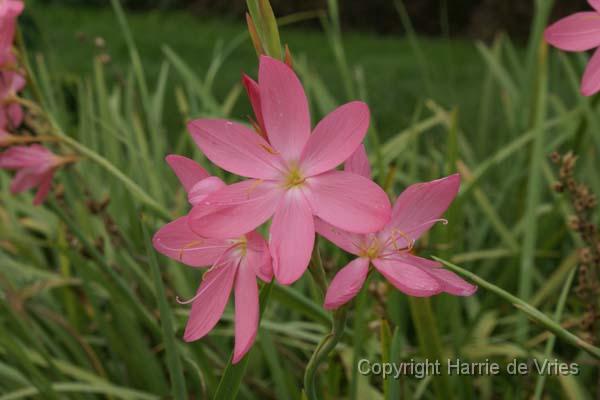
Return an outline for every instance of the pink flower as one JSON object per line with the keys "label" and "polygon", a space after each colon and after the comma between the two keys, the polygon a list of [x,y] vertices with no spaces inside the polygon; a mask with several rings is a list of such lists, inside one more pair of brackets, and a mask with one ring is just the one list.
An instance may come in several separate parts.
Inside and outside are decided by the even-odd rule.
{"label": "pink flower", "polygon": [[240,235],[252,230],[272,217],[269,245],[273,259],[273,268],[278,281],[283,284],[291,284],[303,274],[310,260],[315,234],[314,215],[341,229],[361,233],[380,230],[389,219],[391,206],[383,190],[370,180],[352,173],[335,170],[336,166],[345,161],[361,143],[367,131],[370,117],[367,105],[361,102],[352,102],[339,107],[319,122],[312,133],[307,99],[299,79],[286,64],[263,55],[260,60],[258,84],[246,77],[245,81],[257,119],[267,139],[243,125],[225,120],[203,119],[192,121],[188,126],[196,143],[211,161],[229,172],[251,178],[214,192],[190,212],[190,228],[199,235],[223,238]]}
{"label": "pink flower", "polygon": [[[371,264],[391,283],[402,292],[412,296],[425,297],[444,292],[460,296],[467,296],[476,292],[476,287],[468,283],[453,273],[441,267],[439,263],[409,254],[415,241],[435,224],[457,194],[460,183],[460,176],[456,174],[442,179],[410,186],[400,195],[395,204],[390,222],[380,231],[374,234],[360,235],[342,231],[319,219],[315,221],[317,232],[346,251],[358,256],[336,274],[329,287],[325,297],[324,308],[335,309],[349,301],[359,292],[365,281]],[[368,176],[370,168],[362,145],[346,164],[346,168],[364,176]]]}
{"label": "pink flower", "polygon": [[[588,0],[589,5],[594,8],[594,11],[576,13],[560,20],[547,28],[545,32],[545,38],[548,43],[562,50],[576,52],[586,51],[600,47],[600,0]],[[589,62],[584,73],[581,86],[581,91],[583,95],[588,96],[595,94],[600,90],[600,51],[596,50]]]}
{"label": "pink flower", "polygon": [[16,22],[17,18],[22,12],[24,8],[23,2],[19,0],[0,0],[0,64],[4,63],[5,59],[11,52],[12,45],[14,38],[16,27]]}
{"label": "pink flower", "polygon": [[[257,333],[259,318],[259,306],[257,277],[268,283],[272,278],[272,266],[267,244],[260,234],[254,231],[233,239],[213,239],[199,236],[189,228],[188,217],[184,216],[173,221],[162,227],[154,236],[153,243],[156,250],[173,259],[193,267],[212,266],[204,275],[198,290],[193,299],[184,303],[193,303],[190,315],[184,335],[184,341],[195,341],[205,336],[216,325],[226,306],[232,290],[235,294],[235,348],[232,362],[236,363],[245,355],[252,345]],[[169,155],[167,161],[188,193],[188,198],[192,205],[198,204],[211,192],[225,186],[219,178],[211,176],[195,162],[182,156]]]}
{"label": "pink flower", "polygon": [[35,206],[41,204],[47,196],[50,190],[54,173],[60,166],[73,161],[73,159],[68,157],[61,157],[54,154],[51,151],[40,145],[36,144],[28,146],[13,146],[0,155],[0,169],[18,170],[11,184],[10,189],[12,193],[19,193],[35,187],[39,187],[34,199]]}
{"label": "pink flower", "polygon": [[8,129],[7,128],[13,129],[19,126],[23,120],[23,112],[20,104],[11,99],[20,91],[25,87],[26,81],[21,75],[13,71],[0,71],[0,128]]}

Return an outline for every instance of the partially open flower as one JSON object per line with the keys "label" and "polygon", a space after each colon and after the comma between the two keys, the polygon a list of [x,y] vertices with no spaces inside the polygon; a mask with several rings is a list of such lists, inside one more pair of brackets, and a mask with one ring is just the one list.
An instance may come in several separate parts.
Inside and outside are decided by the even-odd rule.
{"label": "partially open flower", "polygon": [[[315,224],[318,233],[348,252],[359,256],[336,274],[327,291],[324,306],[328,309],[335,309],[349,301],[358,294],[366,279],[371,264],[396,288],[410,296],[425,297],[444,292],[459,296],[467,296],[473,294],[477,288],[450,271],[443,268],[437,262],[413,255],[411,251],[416,240],[437,222],[447,222],[440,218],[457,194],[460,183],[460,176],[456,174],[438,180],[413,185],[407,188],[398,198],[393,208],[391,221],[377,233],[362,235],[342,231],[322,220],[317,218]],[[368,177],[370,168],[362,146],[346,163],[346,170]]]}
{"label": "partially open flower", "polygon": [[[267,243],[259,233],[255,231],[236,237],[221,239],[201,237],[189,228],[189,216],[183,216],[165,225],[154,235],[153,244],[156,250],[173,259],[193,267],[210,266],[204,276],[195,296],[183,304],[193,303],[184,335],[184,341],[194,341],[200,339],[209,333],[218,322],[226,306],[232,290],[235,298],[235,343],[233,363],[237,363],[251,348],[258,330],[259,314],[259,299],[256,278],[269,282],[272,278],[272,262]],[[181,156],[169,155],[167,161],[178,177],[188,194],[188,199],[192,205],[199,204],[208,194],[226,186],[219,178],[211,176],[194,161]]]}
{"label": "partially open flower", "polygon": [[10,188],[12,193],[19,193],[37,187],[38,189],[34,201],[35,206],[41,204],[47,196],[50,190],[53,177],[56,170],[64,165],[75,161],[77,157],[71,156],[57,156],[46,148],[37,144],[27,146],[13,146],[3,153],[0,154],[0,169],[16,170],[17,172],[11,184]]}

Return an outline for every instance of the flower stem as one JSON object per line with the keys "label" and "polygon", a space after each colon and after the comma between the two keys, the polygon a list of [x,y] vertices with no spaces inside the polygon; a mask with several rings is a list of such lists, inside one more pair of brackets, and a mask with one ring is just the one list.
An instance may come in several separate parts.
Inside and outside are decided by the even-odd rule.
{"label": "flower stem", "polygon": [[304,388],[305,394],[308,400],[318,400],[315,385],[315,378],[318,367],[326,358],[336,346],[344,334],[346,319],[346,308],[342,307],[334,312],[331,332],[324,337],[318,345],[311,357],[306,368],[304,378]]}
{"label": "flower stem", "polygon": [[315,237],[315,243],[309,266],[309,270],[315,282],[321,290],[324,297],[327,290],[328,285],[326,276],[319,250],[318,241]]}

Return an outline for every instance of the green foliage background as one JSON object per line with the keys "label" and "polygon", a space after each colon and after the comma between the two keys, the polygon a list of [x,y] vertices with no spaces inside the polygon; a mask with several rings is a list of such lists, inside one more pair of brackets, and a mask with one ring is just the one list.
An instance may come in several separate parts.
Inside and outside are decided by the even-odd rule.
{"label": "green foliage background", "polygon": [[[190,345],[180,341],[189,308],[175,303],[175,296],[191,296],[202,274],[155,254],[148,237],[166,220],[187,212],[185,195],[162,159],[170,152],[186,154],[209,166],[185,131],[185,120],[205,116],[245,120],[250,111],[239,81],[242,69],[255,75],[256,58],[241,23],[192,16],[177,10],[124,15],[109,9],[83,9],[37,3],[27,11],[32,25],[25,31],[34,78],[26,95],[39,101],[51,117],[52,129],[64,137],[58,150],[82,153],[87,159],[59,175],[58,198],[43,207],[30,206],[31,195],[12,196],[8,190],[9,174],[0,173],[0,398],[87,399],[231,398],[229,382],[241,381],[239,399],[301,399],[302,371],[317,342],[329,330],[331,316],[321,308],[321,297],[309,275],[291,287],[271,286],[261,292],[268,295],[258,339],[248,358],[245,375],[227,366],[232,346],[232,311],[227,309],[223,321],[209,337]],[[327,33],[282,24],[281,36],[293,51],[295,66],[307,89],[315,122],[341,102],[358,98],[368,101],[374,114],[367,145],[377,180],[394,196],[411,183],[458,171],[464,176],[460,195],[447,216],[451,224],[437,227],[419,243],[418,253],[447,259],[482,278],[478,295],[463,300],[443,295],[424,301],[412,300],[389,287],[375,275],[351,307],[349,327],[336,351],[319,372],[319,392],[323,398],[377,399],[416,398],[553,398],[592,399],[597,391],[598,362],[582,346],[561,336],[565,328],[577,335],[584,307],[571,289],[580,241],[565,223],[573,211],[568,199],[548,190],[556,175],[547,157],[552,150],[572,150],[579,156],[577,176],[599,194],[600,125],[596,102],[578,95],[578,82],[586,55],[569,56],[543,47],[540,34],[549,15],[550,1],[538,1],[530,43],[521,47],[502,34],[490,44],[448,38],[426,39],[416,35],[403,7],[396,7],[394,17],[409,35],[399,38],[356,33],[340,34],[335,9],[324,22]],[[383,382],[379,377],[363,377],[356,372],[356,360],[361,359],[407,361],[413,359],[458,357],[466,361],[494,360],[504,365],[514,359],[553,358],[581,364],[581,374],[542,378],[538,375],[411,378]],[[329,278],[349,257],[323,240],[320,244]],[[554,324],[541,323],[532,310],[540,310]],[[498,289],[516,294],[526,303],[520,304]],[[96,37],[104,38],[105,46],[96,46]]]}

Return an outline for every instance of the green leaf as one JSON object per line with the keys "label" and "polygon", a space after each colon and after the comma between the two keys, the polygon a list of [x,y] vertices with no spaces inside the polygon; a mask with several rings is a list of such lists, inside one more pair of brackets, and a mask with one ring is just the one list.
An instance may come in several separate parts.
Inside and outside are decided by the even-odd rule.
{"label": "green leaf", "polygon": [[443,264],[449,269],[467,278],[476,284],[496,294],[524,313],[532,319],[540,324],[559,338],[570,344],[587,352],[600,360],[600,348],[594,346],[586,342],[562,327],[545,314],[521,299],[511,294],[499,287],[462,268],[437,257],[433,256],[431,257]]}
{"label": "green leaf", "polygon": [[186,386],[180,357],[177,350],[174,336],[173,321],[173,317],[166,299],[165,288],[161,276],[155,252],[151,245],[150,238],[144,222],[141,223],[146,245],[146,249],[149,260],[156,289],[156,293],[160,314],[164,344],[166,352],[167,364],[171,381],[173,398],[177,400],[184,400],[187,398],[186,391]]}

